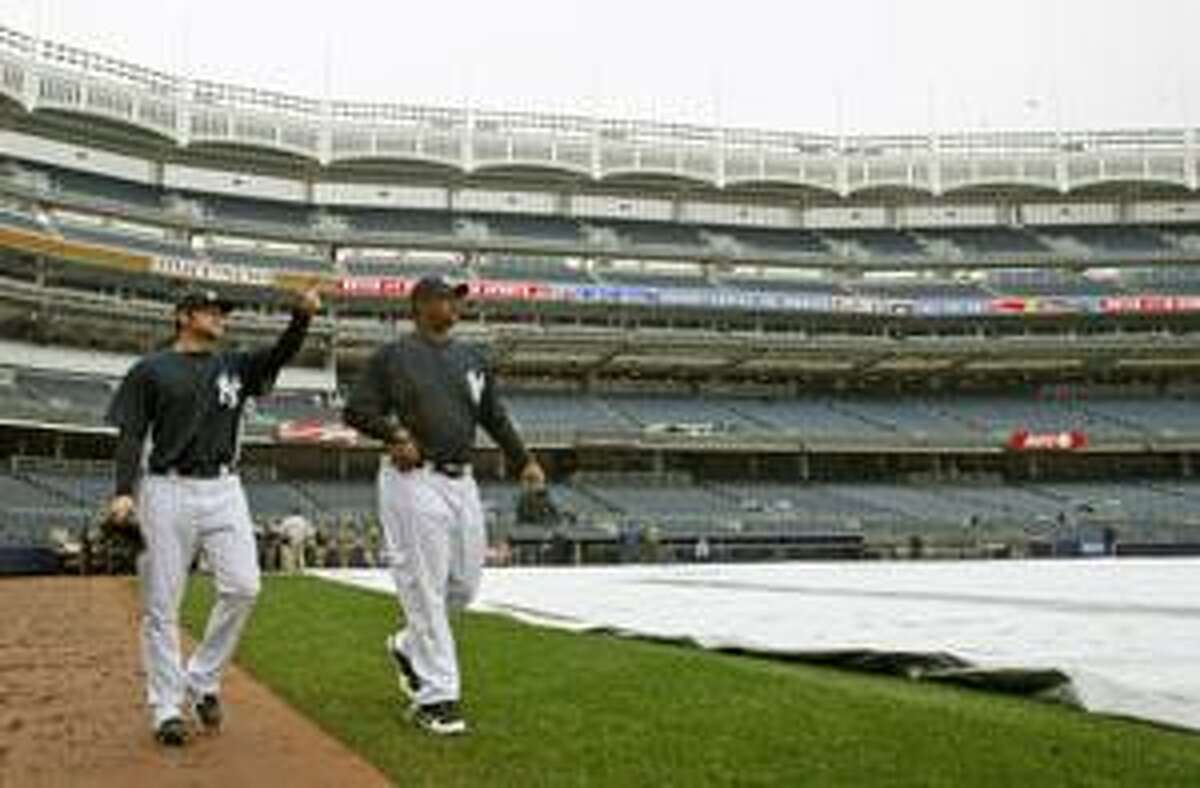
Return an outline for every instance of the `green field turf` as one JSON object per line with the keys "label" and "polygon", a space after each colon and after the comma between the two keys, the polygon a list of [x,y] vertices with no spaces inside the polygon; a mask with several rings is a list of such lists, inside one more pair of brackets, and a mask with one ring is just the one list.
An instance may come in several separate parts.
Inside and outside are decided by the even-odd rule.
{"label": "green field turf", "polygon": [[[402,785],[538,786],[543,785],[651,786],[763,785],[778,786],[1019,786],[1200,786],[1200,736],[1089,715],[1059,706],[968,690],[720,654],[665,644],[539,629],[493,615],[467,614],[457,621],[471,734],[460,739],[437,739],[408,724],[382,643],[396,621],[396,603],[388,596],[301,577],[268,578],[238,655],[239,665]],[[195,635],[211,602],[211,585],[203,578],[193,583],[185,605],[185,622]]]}

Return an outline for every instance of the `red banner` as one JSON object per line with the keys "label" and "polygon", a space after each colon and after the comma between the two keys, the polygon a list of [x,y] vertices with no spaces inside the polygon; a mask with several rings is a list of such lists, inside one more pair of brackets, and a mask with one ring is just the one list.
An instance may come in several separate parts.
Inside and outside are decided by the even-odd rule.
{"label": "red banner", "polygon": [[[486,300],[562,300],[566,297],[561,289],[552,285],[538,282],[476,279],[468,282],[470,298]],[[343,277],[337,281],[339,294],[354,297],[407,298],[417,280],[395,277]]]}
{"label": "red banner", "polygon": [[1200,310],[1200,296],[1143,295],[1133,296],[1105,297],[1100,299],[1100,312],[1108,314],[1157,314],[1195,311]]}
{"label": "red banner", "polygon": [[283,421],[276,426],[275,435],[276,439],[281,442],[314,443],[328,443],[347,446],[356,444],[359,437],[357,431],[341,424],[324,422],[314,419]]}
{"label": "red banner", "polygon": [[1079,430],[1045,433],[1033,433],[1026,430],[1014,430],[1006,442],[1006,447],[1011,450],[1018,451],[1073,451],[1081,449],[1087,446],[1087,436],[1083,431]]}

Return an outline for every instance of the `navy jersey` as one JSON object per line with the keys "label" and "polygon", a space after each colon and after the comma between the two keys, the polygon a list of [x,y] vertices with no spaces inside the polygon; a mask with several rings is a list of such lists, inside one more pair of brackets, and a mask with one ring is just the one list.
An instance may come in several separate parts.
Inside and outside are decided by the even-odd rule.
{"label": "navy jersey", "polygon": [[120,429],[116,458],[116,495],[131,495],[138,475],[143,443],[148,433],[153,446],[147,462],[150,473],[187,472],[232,465],[236,459],[242,415],[247,398],[267,394],[283,365],[295,355],[304,340],[310,319],[307,313],[296,311],[286,331],[273,346],[252,352],[224,351],[185,353],[169,349],[146,355],[129,370],[113,398],[106,419]]}

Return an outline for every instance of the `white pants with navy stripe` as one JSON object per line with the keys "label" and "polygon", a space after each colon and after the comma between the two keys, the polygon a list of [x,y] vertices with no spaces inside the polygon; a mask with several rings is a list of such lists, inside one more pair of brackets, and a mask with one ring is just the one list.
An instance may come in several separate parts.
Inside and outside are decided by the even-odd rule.
{"label": "white pants with navy stripe", "polygon": [[391,573],[407,625],[396,634],[395,643],[410,661],[422,684],[415,700],[420,705],[460,699],[460,679],[456,648],[447,614],[468,604],[475,596],[481,578],[486,539],[483,511],[476,482],[469,473],[455,480],[424,467],[405,472],[398,471],[390,462],[383,462],[378,479],[379,510]]}
{"label": "white pants with navy stripe", "polygon": [[[146,548],[138,560],[142,607],[141,645],[147,684],[147,700],[155,725],[181,714],[189,691],[196,694],[218,693],[222,671],[233,655],[242,630],[250,614],[261,584],[252,524],[242,485],[235,474],[206,479],[151,475],[142,479],[138,508]],[[184,667],[181,657],[178,618],[190,565],[201,547],[204,551],[214,576],[217,599],[209,617],[204,637]]]}

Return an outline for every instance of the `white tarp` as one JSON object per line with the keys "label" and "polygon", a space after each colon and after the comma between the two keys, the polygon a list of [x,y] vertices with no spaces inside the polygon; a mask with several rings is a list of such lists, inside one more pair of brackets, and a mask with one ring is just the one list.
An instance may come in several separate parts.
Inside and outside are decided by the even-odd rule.
{"label": "white tarp", "polygon": [[[538,624],[575,629],[610,629],[641,636],[690,639],[707,648],[737,648],[765,653],[814,654],[851,650],[887,653],[948,653],[982,669],[1057,669],[1069,676],[1075,698],[1088,710],[1142,718],[1200,730],[1200,559],[1090,560],[957,562],[872,562],[594,567],[590,568],[488,568],[474,609],[508,614]],[[318,570],[319,576],[390,592],[391,578],[383,570]]]}

